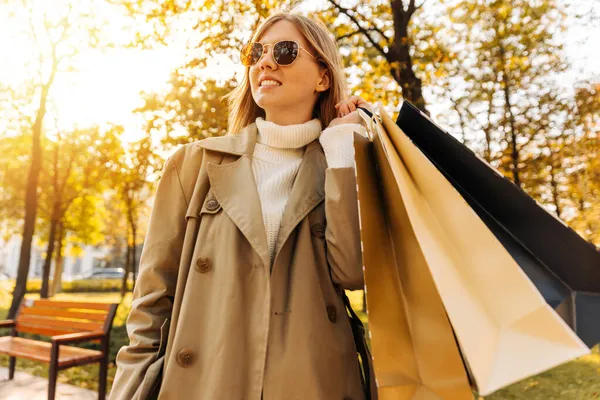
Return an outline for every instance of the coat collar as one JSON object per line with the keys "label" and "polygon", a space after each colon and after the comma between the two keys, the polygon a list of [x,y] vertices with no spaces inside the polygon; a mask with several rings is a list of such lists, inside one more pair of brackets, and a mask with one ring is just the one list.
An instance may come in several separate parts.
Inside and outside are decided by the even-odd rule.
{"label": "coat collar", "polygon": [[[258,131],[255,123],[251,123],[237,134],[208,138],[195,143],[204,149],[236,156],[226,158],[234,161],[217,164],[207,163],[207,171],[211,187],[215,197],[258,254],[265,265],[269,265],[268,243],[263,221],[262,209],[252,166],[252,158]],[[292,232],[305,216],[325,198],[324,187],[326,164],[324,152],[317,138],[307,146],[289,197],[282,218],[279,236],[275,251],[274,260]]]}
{"label": "coat collar", "polygon": [[210,137],[196,142],[196,145],[205,149],[240,156],[245,154],[252,155],[257,137],[258,130],[255,121],[244,128],[237,134],[227,134],[223,136]]}

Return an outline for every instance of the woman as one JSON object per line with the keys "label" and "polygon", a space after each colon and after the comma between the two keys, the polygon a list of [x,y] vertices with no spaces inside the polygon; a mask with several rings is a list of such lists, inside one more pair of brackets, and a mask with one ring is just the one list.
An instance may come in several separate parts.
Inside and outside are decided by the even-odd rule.
{"label": "woman", "polygon": [[130,345],[122,347],[116,356],[117,372],[109,399],[226,399],[238,400],[322,399],[365,399],[355,345],[341,294],[344,289],[363,289],[363,280],[353,152],[354,132],[365,133],[355,106],[371,107],[360,97],[345,99],[346,89],[339,50],[323,24],[295,14],[279,13],[265,20],[242,51],[242,61],[247,67],[244,80],[230,95],[230,134],[183,145],[167,160],[158,187],[140,262],[140,271],[127,324]]}

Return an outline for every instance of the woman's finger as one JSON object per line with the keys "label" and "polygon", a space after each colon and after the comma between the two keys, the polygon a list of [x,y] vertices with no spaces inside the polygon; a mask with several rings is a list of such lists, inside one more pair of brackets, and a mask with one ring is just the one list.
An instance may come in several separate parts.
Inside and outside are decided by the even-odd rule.
{"label": "woman's finger", "polygon": [[361,97],[358,97],[357,95],[357,99],[356,104],[359,105],[366,103],[367,103],[367,101]]}

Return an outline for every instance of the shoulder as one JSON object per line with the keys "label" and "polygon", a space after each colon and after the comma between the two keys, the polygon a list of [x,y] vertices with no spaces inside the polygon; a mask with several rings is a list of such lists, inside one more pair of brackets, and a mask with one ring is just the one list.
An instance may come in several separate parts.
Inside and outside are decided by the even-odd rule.
{"label": "shoulder", "polygon": [[170,155],[167,160],[168,164],[177,167],[177,169],[181,171],[185,167],[195,162],[201,162],[203,154],[203,148],[197,145],[201,141],[196,141],[180,145],[174,149]]}
{"label": "shoulder", "polygon": [[164,169],[165,173],[169,173],[176,174],[182,188],[186,194],[186,198],[190,196],[190,191],[194,186],[201,167],[204,156],[204,149],[196,144],[200,141],[193,142],[180,145],[175,148],[165,162]]}

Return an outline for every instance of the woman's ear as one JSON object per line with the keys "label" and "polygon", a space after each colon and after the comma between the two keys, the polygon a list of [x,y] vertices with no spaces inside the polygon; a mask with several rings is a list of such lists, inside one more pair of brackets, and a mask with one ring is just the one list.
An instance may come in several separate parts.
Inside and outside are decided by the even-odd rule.
{"label": "woman's ear", "polygon": [[329,70],[326,68],[320,68],[319,75],[320,73],[320,79],[315,90],[317,92],[321,92],[325,91],[330,88],[331,80]]}

